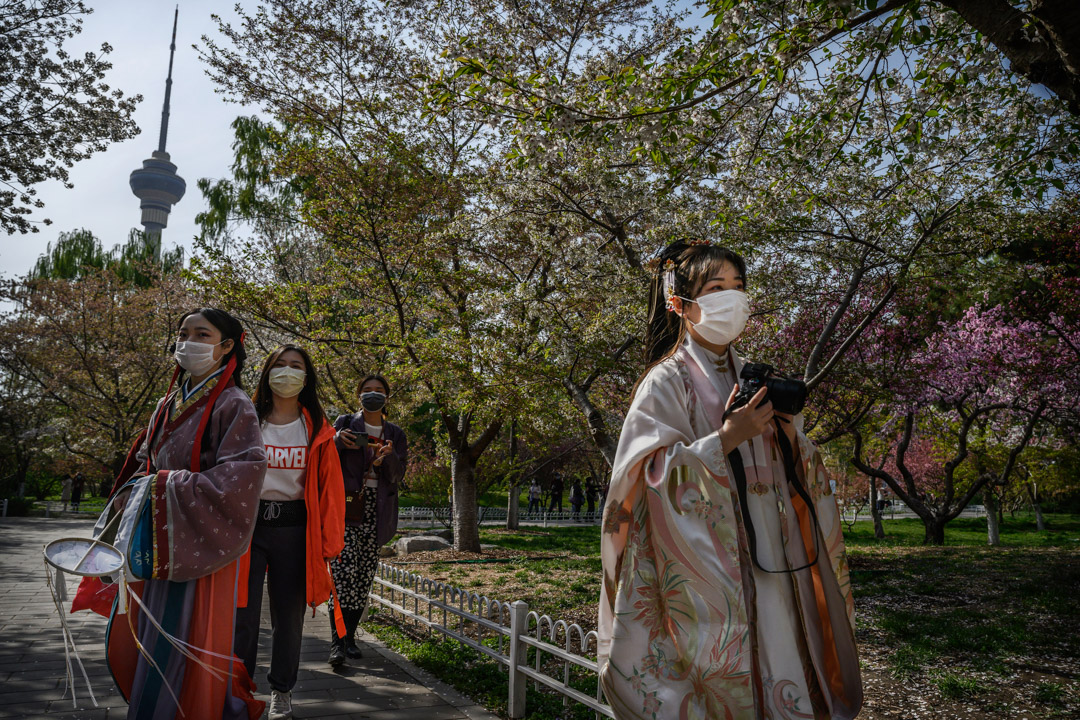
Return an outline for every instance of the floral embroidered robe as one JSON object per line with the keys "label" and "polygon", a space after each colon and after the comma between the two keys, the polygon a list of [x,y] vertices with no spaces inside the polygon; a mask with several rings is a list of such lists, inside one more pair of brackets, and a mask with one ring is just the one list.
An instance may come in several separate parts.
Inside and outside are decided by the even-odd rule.
{"label": "floral embroidered robe", "polygon": [[[139,563],[152,577],[132,586],[152,614],[170,634],[198,648],[231,658],[236,605],[246,603],[246,570],[237,561],[245,554],[254,528],[266,465],[264,446],[255,409],[247,395],[230,381],[216,400],[200,449],[199,472],[191,471],[191,461],[200,420],[217,379],[213,378],[182,402],[178,390],[161,401],[150,422],[152,437],[138,452],[139,477],[152,472],[149,503],[153,523],[147,550],[140,554]],[[119,688],[129,702],[128,718],[163,720],[181,716],[166,684],[177,696],[183,717],[204,720],[258,718],[266,705],[250,696],[254,687],[242,663],[204,654],[200,658],[218,672],[220,680],[183,656],[160,636],[133,602],[124,615],[114,604],[107,637],[107,661]],[[150,666],[134,642],[133,631],[139,642],[164,672],[164,678]],[[159,414],[168,413],[156,431]]]}
{"label": "floral embroidered robe", "polygon": [[765,570],[793,570],[808,564],[819,550],[820,561],[806,569],[777,573],[764,572],[751,562],[736,486],[717,433],[726,402],[743,364],[735,355],[722,360],[689,339],[675,354],[652,369],[640,384],[623,426],[605,511],[602,537],[603,583],[600,606],[598,656],[604,691],[618,718],[745,719],[855,718],[862,704],[862,691],[853,633],[854,610],[838,510],[819,454],[802,432],[798,432],[798,459],[821,528],[817,535],[807,507],[787,482],[772,430],[739,447],[747,479],[747,506],[756,532],[758,561]]}

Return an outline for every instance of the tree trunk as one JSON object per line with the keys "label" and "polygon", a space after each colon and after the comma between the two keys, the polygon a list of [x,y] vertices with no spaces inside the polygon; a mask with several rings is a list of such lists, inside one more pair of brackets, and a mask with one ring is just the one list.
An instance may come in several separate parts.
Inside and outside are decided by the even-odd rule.
{"label": "tree trunk", "polygon": [[29,470],[30,463],[29,454],[25,459],[20,461],[17,468],[15,479],[18,489],[18,497],[22,498],[25,496],[26,480]]}
{"label": "tree trunk", "polygon": [[1072,113],[1080,115],[1080,5],[1073,0],[1037,0],[1030,3],[1030,14],[1024,12],[1009,0],[938,0],[944,5],[954,10],[972,27],[980,32],[1007,57],[1013,71],[1023,75],[1033,82],[1044,85],[1064,101]]}
{"label": "tree trunk", "polygon": [[936,516],[930,519],[923,518],[925,530],[924,539],[924,544],[931,545],[940,546],[944,544],[944,536],[945,522]]}
{"label": "tree trunk", "polygon": [[[512,482],[508,488],[508,496],[506,529],[511,530],[519,530],[519,505],[520,487],[517,482]],[[510,423],[509,455],[512,469],[517,458],[517,447],[518,435],[516,431],[516,419]],[[514,468],[510,471],[519,478],[521,477]]]}
{"label": "tree trunk", "polygon": [[563,379],[563,385],[575,405],[586,419],[591,439],[604,458],[610,468],[613,464],[618,444],[617,438],[612,436],[603,415],[593,404],[589,398],[586,390],[568,379]]}
{"label": "tree trunk", "polygon": [[874,528],[874,535],[876,539],[884,539],[885,535],[882,522],[882,517],[878,505],[880,495],[878,491],[877,480],[874,478],[870,478],[870,500],[871,512]]}
{"label": "tree trunk", "polygon": [[1036,529],[1041,532],[1045,530],[1045,522],[1041,507],[1041,501],[1036,483],[1027,482],[1024,486],[1036,517]]}
{"label": "tree trunk", "polygon": [[127,458],[127,451],[116,455],[113,460],[107,468],[110,474],[108,478],[112,481],[109,484],[110,489],[113,487],[115,479],[118,477],[122,470]]}
{"label": "tree trunk", "polygon": [[452,453],[451,467],[453,498],[453,512],[452,527],[454,539],[454,548],[459,551],[480,552],[478,520],[477,491],[475,473],[475,463],[469,451],[454,449]]}
{"label": "tree trunk", "polygon": [[519,504],[520,488],[517,484],[509,486],[507,512],[506,529],[515,530],[519,530]]}
{"label": "tree trunk", "polygon": [[988,544],[995,547],[1000,545],[1000,520],[999,516],[1000,504],[998,500],[991,489],[988,486],[984,491],[983,496],[986,512]]}

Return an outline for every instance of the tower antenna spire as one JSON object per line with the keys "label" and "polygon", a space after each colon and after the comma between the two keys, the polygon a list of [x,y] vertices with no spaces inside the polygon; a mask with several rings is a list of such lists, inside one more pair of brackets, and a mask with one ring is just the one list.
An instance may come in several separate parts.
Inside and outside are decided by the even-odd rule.
{"label": "tower antenna spire", "polygon": [[174,22],[170,47],[170,58],[162,113],[158,149],[135,170],[130,174],[129,181],[133,194],[140,199],[141,223],[152,244],[155,261],[160,259],[161,233],[166,226],[171,209],[185,195],[186,183],[176,172],[177,168],[166,149],[171,96],[173,64],[175,55],[178,18],[178,4],[174,12]]}
{"label": "tower antenna spire", "polygon": [[170,56],[168,72],[166,83],[159,138],[158,152],[165,152],[170,111],[170,102],[171,96],[173,64],[176,46],[176,38],[178,19],[178,4],[174,12],[174,23],[170,47]]}

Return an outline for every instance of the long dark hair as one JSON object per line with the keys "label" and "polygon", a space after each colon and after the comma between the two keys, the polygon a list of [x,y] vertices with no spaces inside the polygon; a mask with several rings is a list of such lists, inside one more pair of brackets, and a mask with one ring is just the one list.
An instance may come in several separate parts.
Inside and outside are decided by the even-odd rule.
{"label": "long dark hair", "polygon": [[[212,308],[196,308],[184,314],[177,324],[177,332],[181,328],[187,317],[196,314],[200,314],[222,333],[222,341],[233,340],[233,346],[221,359],[221,365],[224,366],[232,356],[236,356],[236,367],[233,373],[232,378],[236,386],[242,389],[241,378],[246,358],[246,351],[242,343],[243,329],[239,320],[223,310]],[[181,381],[185,371],[181,370]]]}
{"label": "long dark hair", "polygon": [[[360,381],[357,386],[357,397],[359,398],[362,394],[362,389],[365,384],[371,380],[375,380],[382,384],[384,389],[384,392],[388,400],[390,395],[390,386],[387,380],[381,374],[369,374]],[[389,417],[386,404],[384,406],[382,412],[384,418]]]}
{"label": "long dark hair", "polygon": [[654,366],[674,353],[684,340],[686,332],[686,324],[680,316],[667,308],[668,299],[665,294],[664,277],[668,260],[673,264],[674,278],[674,295],[694,299],[708,279],[710,272],[725,262],[731,263],[745,279],[745,262],[742,257],[730,249],[693,239],[678,239],[669,244],[661,253],[650,282],[648,306],[649,310],[644,347],[644,358],[646,365],[646,373]]}
{"label": "long dark hair", "polygon": [[313,427],[311,431],[312,436],[317,434],[326,419],[318,397],[318,380],[315,367],[307,351],[300,347],[292,344],[282,344],[270,353],[265,360],[253,398],[253,402],[260,422],[264,421],[273,409],[273,393],[269,385],[269,374],[274,365],[283,353],[289,351],[297,352],[302,358],[305,366],[305,384],[298,396],[299,403],[311,416]]}

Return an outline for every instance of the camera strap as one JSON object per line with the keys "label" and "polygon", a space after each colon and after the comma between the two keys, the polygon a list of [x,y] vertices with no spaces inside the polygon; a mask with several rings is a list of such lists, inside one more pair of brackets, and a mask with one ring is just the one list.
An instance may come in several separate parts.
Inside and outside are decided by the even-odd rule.
{"label": "camera strap", "polygon": [[807,506],[812,522],[812,530],[814,541],[814,557],[806,565],[788,570],[771,570],[763,567],[758,558],[756,533],[747,502],[747,481],[741,454],[737,448],[727,455],[734,478],[751,560],[756,567],[763,572],[777,574],[792,573],[809,568],[817,563],[819,555],[819,542],[820,526],[814,504],[799,479],[797,474],[792,446],[777,419],[776,439],[783,457],[785,474],[790,485]]}

